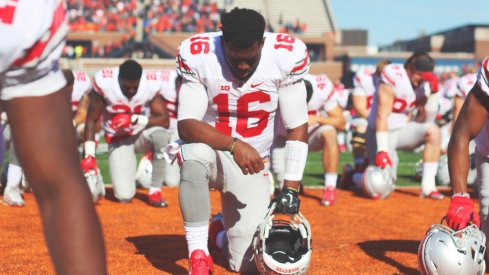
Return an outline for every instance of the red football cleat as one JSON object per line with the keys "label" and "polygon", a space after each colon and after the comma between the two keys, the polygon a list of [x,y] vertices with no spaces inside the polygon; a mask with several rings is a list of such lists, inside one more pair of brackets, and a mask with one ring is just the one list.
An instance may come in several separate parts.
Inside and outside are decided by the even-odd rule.
{"label": "red football cleat", "polygon": [[154,207],[163,208],[168,206],[168,204],[162,197],[161,192],[154,192],[156,193],[149,194],[148,197],[149,205],[153,206]]}
{"label": "red football cleat", "polygon": [[195,250],[191,253],[189,261],[189,275],[209,275],[213,274],[213,261],[211,256],[206,254],[204,251],[199,249],[200,250]]}
{"label": "red football cleat", "polygon": [[336,188],[332,187],[327,187],[323,190],[321,204],[324,206],[330,206],[335,204],[336,198]]}

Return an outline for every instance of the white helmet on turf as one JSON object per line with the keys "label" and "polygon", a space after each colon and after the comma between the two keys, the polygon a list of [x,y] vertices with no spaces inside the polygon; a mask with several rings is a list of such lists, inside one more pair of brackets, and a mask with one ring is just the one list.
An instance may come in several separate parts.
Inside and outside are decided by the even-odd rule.
{"label": "white helmet on turf", "polygon": [[147,155],[144,155],[141,159],[138,166],[136,173],[136,182],[144,188],[149,189],[151,185],[152,174],[153,168],[152,164],[151,159],[149,159]]}
{"label": "white helmet on turf", "polygon": [[374,165],[369,165],[365,171],[362,178],[362,187],[365,194],[367,196],[374,199],[383,199],[390,195],[393,191],[395,189],[394,178],[392,170],[390,167],[380,168]]}
{"label": "white helmet on turf", "polygon": [[254,237],[253,246],[255,263],[260,274],[306,274],[310,264],[312,251],[311,242],[311,229],[309,223],[301,213],[295,214],[289,214],[273,213],[275,207],[275,203],[273,203],[264,221],[258,227]]}
{"label": "white helmet on turf", "polygon": [[471,225],[457,232],[446,226],[441,224],[434,224],[427,232],[418,249],[418,262],[419,268],[422,274],[431,275],[437,274],[450,275],[457,275],[461,274],[468,275],[482,275],[485,271],[485,263],[484,259],[486,238],[476,225]]}

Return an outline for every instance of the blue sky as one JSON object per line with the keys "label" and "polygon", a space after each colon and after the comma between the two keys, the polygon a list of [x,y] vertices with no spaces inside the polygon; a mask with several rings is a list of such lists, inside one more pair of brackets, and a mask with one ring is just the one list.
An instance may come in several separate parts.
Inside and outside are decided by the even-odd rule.
{"label": "blue sky", "polygon": [[389,44],[398,39],[402,40],[415,38],[422,32],[428,34],[441,31],[468,24],[489,24],[489,0],[330,0],[330,1],[336,21],[337,27],[341,29],[352,29],[357,28],[369,30],[369,45],[377,45],[377,46]]}

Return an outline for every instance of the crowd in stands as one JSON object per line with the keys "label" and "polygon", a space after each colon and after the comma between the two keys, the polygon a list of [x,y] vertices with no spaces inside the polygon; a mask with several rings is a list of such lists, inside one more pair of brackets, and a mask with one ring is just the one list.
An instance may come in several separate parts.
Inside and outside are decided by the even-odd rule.
{"label": "crowd in stands", "polygon": [[[165,32],[186,32],[195,33],[219,31],[220,11],[216,3],[210,0],[67,0],[67,7],[71,31],[96,31],[121,32],[125,34],[121,40],[102,45],[98,45],[96,41],[89,45],[82,45],[74,43],[68,43],[63,56],[69,58],[92,57],[131,57],[135,54],[147,58],[157,57],[154,47],[146,46],[142,49],[134,49],[134,38],[138,32],[143,34],[144,39],[143,43],[149,43],[146,38],[151,34]],[[307,28],[306,24],[302,23],[297,19],[295,23],[279,21],[279,28],[275,30],[269,27],[268,31],[299,34],[305,32]]]}

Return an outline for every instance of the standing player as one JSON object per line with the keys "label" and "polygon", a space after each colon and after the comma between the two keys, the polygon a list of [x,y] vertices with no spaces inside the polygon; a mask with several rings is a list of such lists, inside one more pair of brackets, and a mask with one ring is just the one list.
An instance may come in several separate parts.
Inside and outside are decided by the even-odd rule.
{"label": "standing player", "polygon": [[[440,151],[440,131],[437,125],[430,121],[429,115],[436,113],[438,105],[436,94],[432,93],[432,87],[437,86],[431,83],[436,80],[432,74],[434,63],[433,59],[426,53],[415,53],[406,61],[404,66],[397,64],[389,64],[382,70],[380,82],[373,100],[372,107],[368,120],[367,141],[368,154],[370,162],[381,168],[392,167],[396,176],[398,161],[396,150],[413,150],[421,144],[425,145],[423,156],[423,174],[421,187],[422,189],[421,196],[433,199],[442,199],[443,195],[436,190],[435,177],[437,170]],[[415,107],[419,109],[418,121],[408,122],[410,113]]]}
{"label": "standing player", "polygon": [[[308,97],[308,141],[309,151],[322,151],[322,157],[324,176],[324,188],[321,200],[321,204],[325,206],[334,205],[336,200],[336,185],[338,176],[337,174],[339,159],[339,153],[337,139],[337,132],[345,129],[346,122],[343,115],[342,110],[338,105],[335,95],[333,84],[326,75],[311,75],[309,74],[304,76],[304,80]],[[272,165],[273,171],[277,174],[277,178],[283,186],[283,175],[285,171],[285,130],[282,126],[283,131],[276,136],[272,153]]]}
{"label": "standing player", "polygon": [[469,170],[469,146],[470,140],[475,139],[476,147],[476,156],[477,176],[479,180],[480,212],[482,220],[480,225],[481,229],[486,235],[489,234],[489,146],[489,123],[488,119],[489,111],[489,57],[486,57],[477,75],[476,83],[472,88],[468,94],[455,122],[452,132],[452,136],[448,148],[448,162],[451,182],[453,187],[453,193],[452,198],[447,215],[447,224],[456,231],[467,226],[469,222],[473,222],[479,225],[479,214],[474,211],[473,203],[467,190],[467,177]]}
{"label": "standing player", "polygon": [[20,163],[24,169],[39,205],[48,249],[52,257],[57,274],[106,274],[105,251],[101,228],[92,202],[90,193],[80,168],[76,147],[75,132],[71,120],[70,95],[66,87],[66,81],[59,67],[58,60],[64,46],[64,38],[68,29],[66,22],[64,1],[56,0],[31,1],[20,0],[3,2],[0,11],[0,35],[2,39],[0,46],[0,80],[1,98],[9,119]]}
{"label": "standing player", "polygon": [[262,15],[253,10],[236,8],[222,15],[222,32],[195,35],[181,43],[177,59],[177,67],[184,80],[179,93],[178,126],[180,138],[186,142],[181,149],[182,166],[179,199],[183,217],[190,260],[189,274],[211,274],[213,267],[212,259],[208,252],[208,223],[211,212],[209,193],[209,186],[222,191],[222,208],[226,233],[226,254],[231,270],[242,273],[258,273],[252,258],[252,241],[254,232],[265,216],[270,199],[270,193],[267,164],[270,147],[273,140],[274,118],[279,105],[283,123],[287,130],[285,177],[284,187],[277,198],[277,212],[296,214],[299,210],[298,189],[305,165],[307,154],[307,110],[305,86],[302,79],[309,67],[309,60],[305,43],[287,34],[264,33],[265,21]]}
{"label": "standing player", "polygon": [[109,170],[113,185],[115,197],[121,202],[130,202],[134,196],[136,191],[135,179],[136,173],[136,152],[144,153],[152,150],[152,162],[153,168],[151,187],[149,191],[149,204],[155,207],[166,207],[167,203],[162,199],[161,188],[163,181],[163,171],[165,163],[161,149],[168,143],[165,143],[166,128],[169,124],[167,111],[160,93],[161,86],[157,73],[144,71],[139,63],[133,60],[126,60],[117,68],[108,68],[97,72],[94,78],[94,91],[90,93],[90,103],[87,116],[84,147],[85,157],[82,162],[83,171],[97,170],[95,155],[95,128],[99,117],[103,114],[103,126],[105,133],[105,139],[109,146]]}
{"label": "standing player", "polygon": [[[77,137],[80,142],[83,141],[85,124],[87,112],[89,101],[88,93],[92,90],[92,83],[90,77],[87,73],[79,72],[77,71],[73,72],[70,70],[64,70],[65,75],[69,83],[72,83],[72,88],[71,103],[73,114],[73,124],[75,127],[77,133]],[[72,77],[72,81],[68,80]]]}

